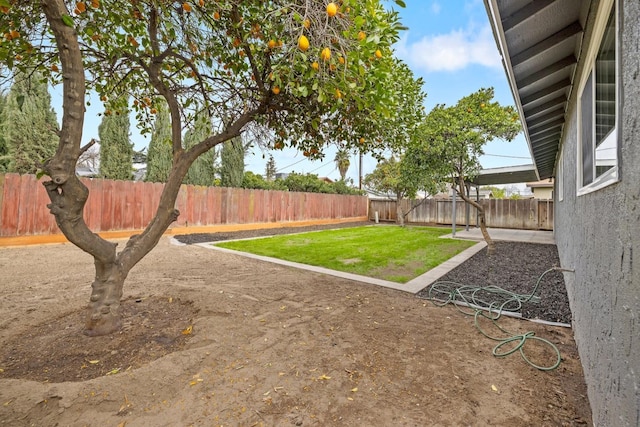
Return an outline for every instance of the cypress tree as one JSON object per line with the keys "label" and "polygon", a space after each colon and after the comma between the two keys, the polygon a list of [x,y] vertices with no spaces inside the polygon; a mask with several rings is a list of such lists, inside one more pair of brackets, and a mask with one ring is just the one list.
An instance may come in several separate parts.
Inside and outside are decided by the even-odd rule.
{"label": "cypress tree", "polygon": [[170,116],[167,108],[160,108],[155,121],[150,143],[148,148],[147,159],[147,171],[145,181],[156,182],[166,182],[172,167],[172,145]]}
{"label": "cypress tree", "polygon": [[98,130],[100,142],[100,176],[104,178],[118,180],[131,180],[133,175],[133,145],[130,141],[130,123],[129,116],[126,111],[121,114],[115,113],[108,115],[104,115]]}
{"label": "cypress tree", "polygon": [[36,173],[42,163],[54,155],[58,145],[59,139],[57,135],[58,125],[56,115],[51,106],[51,99],[47,85],[38,74],[26,75],[20,72],[16,72],[13,84],[7,97],[2,113],[2,131],[4,139],[6,157],[3,163],[9,172],[25,173]]}
{"label": "cypress tree", "polygon": [[9,158],[8,157],[8,150],[6,142],[3,120],[3,112],[6,105],[6,95],[2,92],[0,92],[0,173],[7,172]]}
{"label": "cypress tree", "polygon": [[265,177],[266,181],[271,181],[275,180],[277,170],[275,160],[273,156],[274,155],[270,155],[265,168]]}
{"label": "cypress tree", "polygon": [[224,187],[241,187],[244,176],[244,158],[246,150],[241,137],[236,137],[224,143],[221,152],[221,168],[220,172],[221,180],[220,185]]}
{"label": "cypress tree", "polygon": [[[215,164],[216,154],[215,149],[211,149],[206,153],[197,158],[188,171],[183,182],[187,184],[207,186],[213,186],[215,178]],[[197,117],[195,121],[194,126],[186,132],[183,142],[186,150],[201,142],[211,134],[211,130],[210,121],[206,118]]]}

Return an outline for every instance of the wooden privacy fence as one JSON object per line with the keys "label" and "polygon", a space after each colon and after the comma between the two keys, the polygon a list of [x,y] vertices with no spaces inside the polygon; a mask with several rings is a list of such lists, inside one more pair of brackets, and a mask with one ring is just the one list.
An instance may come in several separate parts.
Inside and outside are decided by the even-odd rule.
{"label": "wooden privacy fence", "polygon": [[[536,199],[483,199],[478,202],[484,207],[486,223],[489,227],[536,230],[553,230],[553,201]],[[448,225],[452,224],[453,202],[448,199],[429,199],[422,201],[402,200],[406,212],[411,206],[415,206],[406,218],[408,223],[427,223]],[[396,202],[392,200],[370,200],[369,217],[372,221],[377,211],[380,221],[396,221]],[[456,200],[456,224],[461,225],[466,224],[466,203],[460,199]],[[473,206],[469,206],[469,225],[476,225],[476,210]]]}
{"label": "wooden privacy fence", "polygon": [[[308,193],[183,185],[180,190],[175,206],[181,213],[178,219],[172,226],[200,226],[230,224],[271,223],[328,219],[367,218],[368,201],[367,197],[330,194]],[[85,220],[93,232],[136,230],[143,229],[154,216],[163,187],[162,183],[154,183],[81,178],[90,191],[84,212]],[[8,237],[60,233],[53,217],[46,206],[49,200],[42,182],[33,175],[6,174],[0,176],[0,237]]]}

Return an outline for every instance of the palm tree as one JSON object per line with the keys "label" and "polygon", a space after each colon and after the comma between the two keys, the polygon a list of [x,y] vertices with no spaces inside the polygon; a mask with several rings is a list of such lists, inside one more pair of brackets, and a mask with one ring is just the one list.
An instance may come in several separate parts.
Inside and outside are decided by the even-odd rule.
{"label": "palm tree", "polygon": [[339,149],[337,152],[334,160],[339,171],[342,180],[345,181],[347,171],[350,165],[350,156],[348,151],[344,149]]}

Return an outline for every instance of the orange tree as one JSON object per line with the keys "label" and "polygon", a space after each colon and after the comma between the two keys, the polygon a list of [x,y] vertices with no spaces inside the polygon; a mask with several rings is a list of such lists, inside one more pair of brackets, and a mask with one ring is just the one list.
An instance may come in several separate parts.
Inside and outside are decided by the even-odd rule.
{"label": "orange tree", "polygon": [[[2,80],[7,83],[18,71],[43,73],[51,84],[63,84],[63,115],[56,155],[39,167],[48,178],[44,183],[51,202],[48,206],[62,232],[73,244],[93,256],[96,272],[92,288],[85,333],[92,336],[108,334],[122,328],[120,303],[124,282],[131,269],[155,246],[170,224],[180,215],[174,205],[182,181],[194,160],[219,144],[246,132],[252,132],[256,140],[271,148],[295,147],[311,158],[321,157],[326,144],[336,143],[368,149],[363,132],[373,136],[386,131],[374,118],[395,115],[393,91],[389,83],[393,60],[390,47],[397,39],[400,26],[396,12],[384,10],[379,0],[344,0],[334,3],[300,0],[89,0],[85,1],[51,0],[0,0],[0,59]],[[173,165],[153,219],[139,235],[133,236],[122,250],[89,230],[82,217],[88,191],[75,175],[76,162],[83,151],[81,144],[86,101],[94,92],[105,105],[104,115],[134,113],[143,131],[149,131],[159,110],[167,108],[170,114]],[[204,113],[212,123],[206,137],[185,149],[182,139],[184,130]]]}
{"label": "orange tree", "polygon": [[516,109],[512,106],[503,106],[493,100],[494,94],[493,88],[479,90],[461,99],[454,106],[437,105],[431,110],[418,130],[418,137],[413,139],[403,160],[403,175],[422,181],[441,182],[448,182],[464,201],[477,208],[481,231],[488,245],[488,251],[493,251],[494,245],[487,231],[483,207],[470,197],[467,183],[479,174],[481,167],[479,158],[482,154],[486,143],[495,139],[510,141],[522,130]]}

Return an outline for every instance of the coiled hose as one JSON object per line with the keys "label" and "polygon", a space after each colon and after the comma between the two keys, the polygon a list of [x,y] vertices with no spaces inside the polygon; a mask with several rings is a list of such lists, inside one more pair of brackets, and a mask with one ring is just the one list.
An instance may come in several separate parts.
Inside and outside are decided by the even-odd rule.
{"label": "coiled hose", "polygon": [[[522,304],[528,302],[539,302],[541,298],[535,295],[544,276],[552,271],[572,271],[556,267],[547,270],[540,275],[531,293],[526,295],[519,294],[494,286],[478,287],[464,285],[460,283],[449,281],[440,281],[434,283],[429,287],[427,299],[437,306],[444,306],[448,304],[454,304],[461,313],[474,316],[474,322],[476,327],[482,335],[499,343],[493,349],[492,354],[497,357],[504,357],[518,351],[527,363],[537,369],[544,371],[555,370],[561,364],[561,357],[559,349],[551,342],[543,338],[537,337],[532,330],[523,334],[513,334],[497,324],[498,319],[505,313],[516,313],[522,308]],[[550,366],[541,366],[534,363],[525,355],[524,346],[528,340],[536,340],[551,347],[556,356],[556,361]],[[481,317],[489,319],[497,329],[510,336],[506,338],[496,337],[490,335],[481,328],[479,321]],[[505,351],[503,347],[516,344]],[[464,310],[464,307],[470,307],[473,311]]]}

